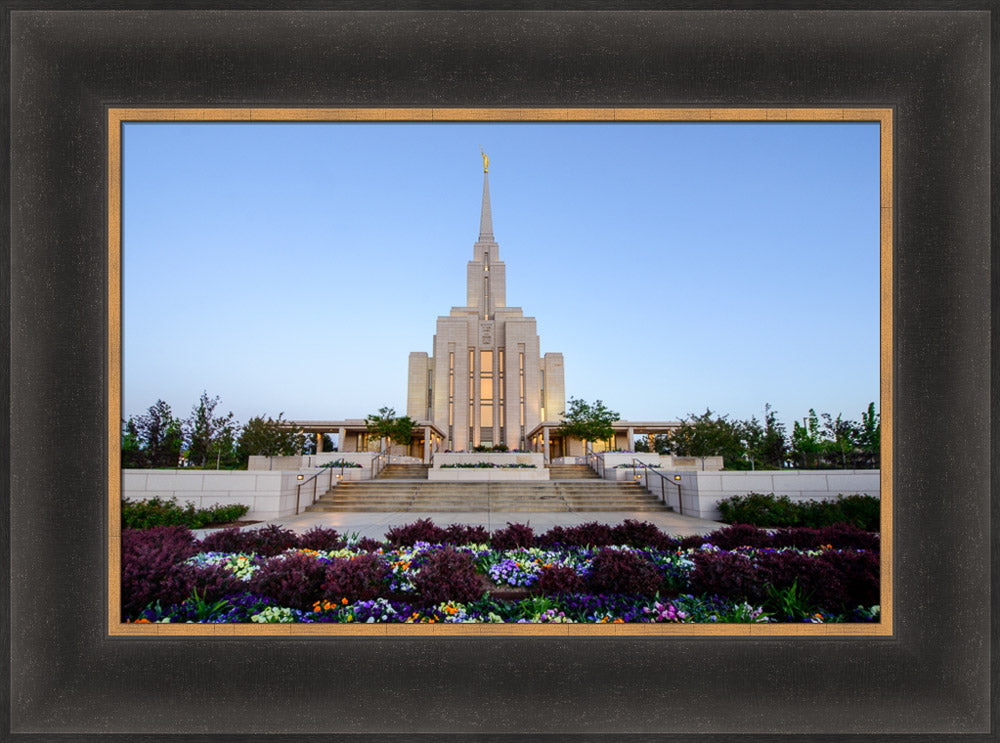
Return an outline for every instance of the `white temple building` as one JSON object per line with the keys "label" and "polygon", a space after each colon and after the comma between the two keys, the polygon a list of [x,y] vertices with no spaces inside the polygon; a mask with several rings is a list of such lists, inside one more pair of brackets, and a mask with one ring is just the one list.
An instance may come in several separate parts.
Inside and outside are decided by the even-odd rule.
{"label": "white temple building", "polygon": [[488,160],[484,154],[484,178],[479,236],[467,267],[466,303],[437,318],[432,354],[412,352],[409,357],[406,414],[416,421],[428,421],[444,434],[447,449],[464,450],[479,446],[505,446],[510,449],[529,449],[529,436],[542,422],[557,425],[566,407],[562,353],[541,353],[535,317],[525,317],[520,307],[507,306],[505,269],[493,231],[488,175]]}
{"label": "white temple building", "polygon": [[[542,453],[546,462],[585,455],[585,443],[574,439],[565,440],[557,433],[566,409],[563,354],[555,352],[542,353],[535,317],[526,317],[521,308],[507,306],[505,264],[500,258],[499,245],[494,236],[488,176],[489,159],[483,154],[484,175],[479,235],[467,266],[466,303],[437,318],[431,353],[416,351],[409,354],[406,415],[417,423],[409,445],[392,445],[392,453],[430,461],[435,452],[460,452],[480,448],[518,450]],[[289,426],[315,435],[318,450],[324,433],[336,433],[338,452],[361,452],[377,450],[381,442],[369,439],[364,418],[333,421],[288,421]],[[604,442],[585,442],[594,451],[632,451],[636,435],[654,436],[677,428],[678,422],[616,422],[614,439]]]}

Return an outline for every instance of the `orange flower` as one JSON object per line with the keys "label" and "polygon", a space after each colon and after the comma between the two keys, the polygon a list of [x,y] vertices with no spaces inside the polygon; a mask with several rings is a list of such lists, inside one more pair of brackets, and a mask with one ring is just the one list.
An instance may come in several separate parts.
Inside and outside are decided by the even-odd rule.
{"label": "orange flower", "polygon": [[347,598],[345,597],[343,598],[342,598],[341,602],[343,605],[347,605],[349,603]]}

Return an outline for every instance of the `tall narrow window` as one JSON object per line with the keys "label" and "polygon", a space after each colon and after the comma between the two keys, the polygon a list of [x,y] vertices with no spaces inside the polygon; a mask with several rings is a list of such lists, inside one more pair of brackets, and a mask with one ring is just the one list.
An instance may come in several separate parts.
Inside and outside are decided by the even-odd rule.
{"label": "tall narrow window", "polygon": [[498,352],[497,377],[498,399],[499,439],[499,443],[506,443],[505,434],[505,381],[504,358],[504,349],[500,348]]}
{"label": "tall narrow window", "polygon": [[480,354],[479,396],[480,400],[480,442],[493,442],[493,406],[494,400],[493,351],[483,350]]}
{"label": "tall narrow window", "polygon": [[542,422],[546,420],[545,409],[545,374],[544,369],[540,369],[540,414]]}
{"label": "tall narrow window", "polygon": [[474,446],[475,436],[475,354],[474,349],[470,348],[469,353],[468,415],[469,437],[468,445],[470,449]]}
{"label": "tall narrow window", "polygon": [[484,251],[483,263],[484,263],[483,297],[483,311],[485,320],[490,320],[490,315],[489,279],[488,275],[489,269],[489,251]]}
{"label": "tall narrow window", "polygon": [[449,392],[448,405],[448,420],[449,432],[448,430],[449,445],[454,446],[454,370],[454,352],[449,352],[449,375],[448,388]]}
{"label": "tall narrow window", "polygon": [[527,448],[523,446],[525,440],[525,424],[526,420],[525,413],[525,382],[524,353],[520,351],[519,356],[519,409],[520,431],[520,436],[522,443],[522,448]]}
{"label": "tall narrow window", "polygon": [[429,421],[433,418],[432,412],[433,404],[433,370],[428,370],[427,395],[427,412],[426,417]]}

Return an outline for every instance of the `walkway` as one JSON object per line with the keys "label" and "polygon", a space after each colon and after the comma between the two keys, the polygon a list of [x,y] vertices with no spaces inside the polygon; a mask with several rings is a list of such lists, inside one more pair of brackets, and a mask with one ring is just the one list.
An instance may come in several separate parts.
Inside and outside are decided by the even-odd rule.
{"label": "walkway", "polygon": [[[724,527],[721,523],[677,514],[672,512],[512,512],[508,513],[491,511],[418,513],[410,512],[323,512],[307,513],[270,520],[247,528],[259,528],[272,523],[302,533],[315,526],[334,528],[342,534],[383,539],[388,528],[411,523],[421,518],[428,518],[441,527],[456,523],[483,526],[492,531],[504,528],[508,522],[529,524],[538,535],[557,525],[572,526],[595,521],[614,526],[627,519],[652,522],[665,533],[679,537],[705,534]],[[206,531],[200,529],[199,536]]]}

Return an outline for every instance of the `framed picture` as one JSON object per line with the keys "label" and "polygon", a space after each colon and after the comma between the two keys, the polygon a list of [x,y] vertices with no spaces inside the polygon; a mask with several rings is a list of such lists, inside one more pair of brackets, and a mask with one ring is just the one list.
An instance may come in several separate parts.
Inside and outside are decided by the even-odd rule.
{"label": "framed picture", "polygon": [[[420,733],[465,739],[546,734],[557,739],[716,737],[739,734],[989,734],[990,612],[990,523],[989,304],[989,12],[738,11],[249,11],[60,11],[7,8],[11,32],[11,390],[10,394],[11,734],[183,734],[404,739]],[[880,110],[893,131],[891,201],[892,291],[882,298],[882,317],[892,335],[890,407],[893,561],[891,635],[805,636],[463,635],[243,636],[235,627],[187,636],[109,633],[108,607],[115,556],[107,552],[110,488],[119,453],[107,445],[109,393],[120,380],[110,355],[114,311],[106,290],[121,268],[106,260],[114,178],[107,152],[114,111],[185,111],[196,119],[224,110],[382,110],[386,119],[403,110],[567,110],[651,110]]]}

